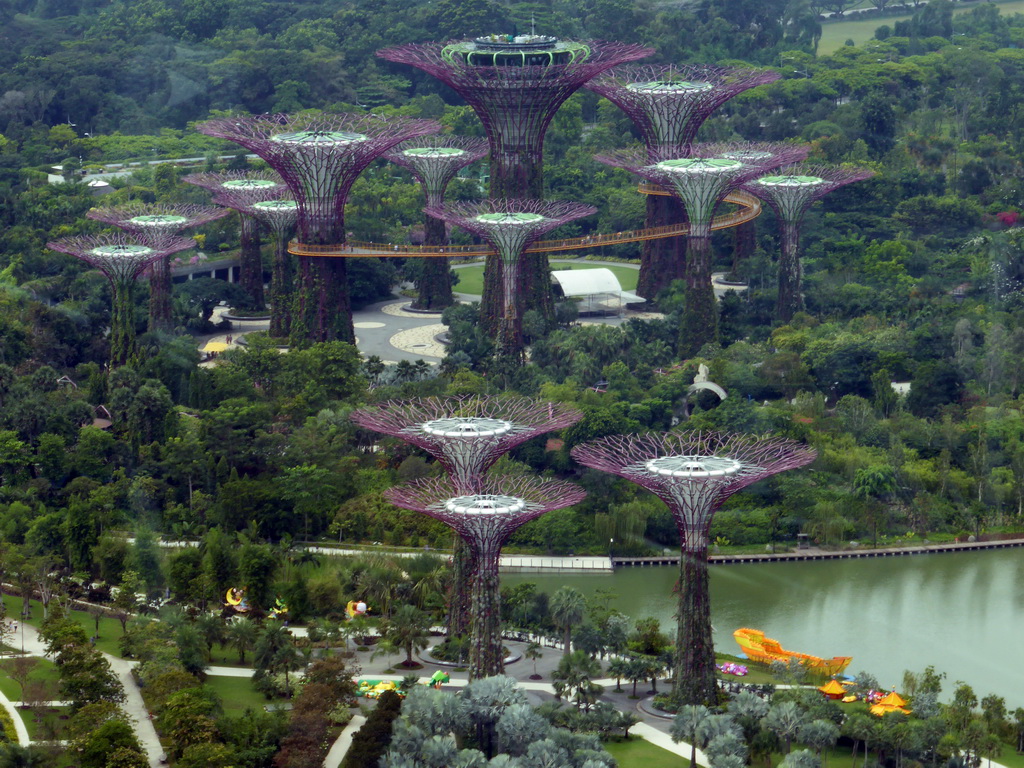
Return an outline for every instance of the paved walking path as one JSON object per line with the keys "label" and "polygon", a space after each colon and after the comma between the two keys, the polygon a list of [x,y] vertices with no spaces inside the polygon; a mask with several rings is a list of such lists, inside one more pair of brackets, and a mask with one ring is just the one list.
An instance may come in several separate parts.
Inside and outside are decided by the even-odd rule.
{"label": "paved walking path", "polygon": [[[130,673],[136,663],[103,653],[124,688],[126,699],[121,706],[130,719],[134,721],[134,728],[136,735],[146,754],[151,768],[160,768],[165,762],[165,753],[137,685]],[[23,646],[26,653],[37,656],[46,656],[46,649],[35,627],[15,621],[15,629],[18,634],[23,634],[24,642]],[[20,717],[15,720],[17,726]]]}
{"label": "paved walking path", "polygon": [[353,736],[365,722],[366,718],[361,715],[355,715],[342,731],[332,746],[324,760],[324,768],[338,768],[351,745]]}
{"label": "paved walking path", "polygon": [[0,690],[0,705],[2,705],[12,719],[19,744],[22,746],[28,746],[31,742],[27,727],[16,707],[15,702],[11,702]]}

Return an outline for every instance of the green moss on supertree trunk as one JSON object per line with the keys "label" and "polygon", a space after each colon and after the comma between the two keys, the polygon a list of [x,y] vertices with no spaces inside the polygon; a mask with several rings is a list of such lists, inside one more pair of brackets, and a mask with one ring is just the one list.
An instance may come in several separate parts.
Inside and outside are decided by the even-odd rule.
{"label": "green moss on supertree trunk", "polygon": [[776,308],[778,319],[783,322],[789,322],[795,314],[803,309],[802,281],[802,266],[799,256],[799,237],[798,226],[784,221],[781,227],[781,246],[778,267],[778,294]]}
{"label": "green moss on supertree trunk", "polygon": [[671,698],[679,705],[690,704],[716,705],[717,689],[715,674],[715,656],[712,636],[707,547],[690,547],[684,544],[681,549],[679,590],[680,596],[677,617],[676,655],[673,672],[674,687]]}
{"label": "green moss on supertree trunk", "polygon": [[[686,259],[686,237],[659,238],[644,241],[641,253],[641,263],[638,275],[637,294],[652,301],[675,280],[683,279]],[[648,195],[646,203],[646,227],[656,227],[672,225],[686,220],[685,210],[675,198],[665,195]]]}
{"label": "green moss on supertree trunk", "polygon": [[249,295],[252,305],[252,309],[261,310],[265,308],[262,256],[260,246],[259,224],[249,216],[241,215],[241,241],[239,286]]}
{"label": "green moss on supertree trunk", "polygon": [[293,281],[291,261],[290,255],[287,250],[287,240],[280,236],[276,238],[270,293],[271,313],[269,328],[269,335],[273,338],[284,338],[290,334],[291,326],[291,307],[293,292]]}
{"label": "green moss on supertree trunk", "polygon": [[153,331],[169,331],[173,325],[172,285],[170,262],[170,256],[165,256],[153,263],[149,280],[150,292],[148,330]]}
{"label": "green moss on supertree trunk", "polygon": [[470,612],[472,599],[471,592],[471,576],[474,570],[474,565],[472,552],[462,539],[456,534],[454,546],[452,564],[452,583],[449,595],[449,607],[447,627],[449,637],[468,637],[470,632]]}
{"label": "green moss on supertree trunk", "polygon": [[[429,257],[423,259],[419,276],[416,284],[418,295],[412,304],[412,308],[426,310],[441,310],[454,303],[449,261],[447,257]],[[424,221],[425,245],[430,246],[443,247],[447,241],[444,221],[427,215]]]}
{"label": "green moss on supertree trunk", "polygon": [[355,340],[347,282],[347,270],[344,258],[318,257],[300,257],[298,281],[292,315],[290,344],[298,348],[314,343],[329,341],[343,341],[354,344]]}
{"label": "green moss on supertree trunk", "polygon": [[131,282],[118,282],[113,284],[113,296],[110,335],[110,358],[112,365],[124,365],[130,363],[136,355],[135,307],[133,297],[133,281]]}
{"label": "green moss on supertree trunk", "polygon": [[500,599],[500,580],[498,572],[498,555],[487,556],[477,553],[477,571],[473,580],[473,592],[471,618],[472,625],[469,670],[469,678],[473,680],[504,673],[501,630]]}
{"label": "green moss on supertree trunk", "polygon": [[712,243],[709,235],[691,236],[687,250],[685,303],[681,321],[678,353],[681,358],[690,357],[698,353],[704,345],[718,340],[718,311],[711,279]]}

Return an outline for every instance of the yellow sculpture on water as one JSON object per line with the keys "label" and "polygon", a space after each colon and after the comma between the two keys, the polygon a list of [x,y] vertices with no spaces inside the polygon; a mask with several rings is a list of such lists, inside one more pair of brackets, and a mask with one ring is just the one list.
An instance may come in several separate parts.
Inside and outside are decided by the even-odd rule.
{"label": "yellow sculpture on water", "polygon": [[794,659],[800,662],[812,673],[825,676],[839,675],[851,662],[853,657],[835,657],[828,659],[783,649],[778,641],[766,637],[762,631],[746,628],[740,628],[733,633],[735,639],[749,659],[768,664],[774,661],[780,661],[786,663]]}

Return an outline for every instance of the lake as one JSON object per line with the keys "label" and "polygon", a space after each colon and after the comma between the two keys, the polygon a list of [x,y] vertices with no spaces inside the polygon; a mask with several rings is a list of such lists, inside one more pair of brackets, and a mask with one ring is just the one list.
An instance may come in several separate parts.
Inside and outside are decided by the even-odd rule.
{"label": "lake", "polygon": [[[847,674],[865,670],[875,675],[883,687],[900,686],[903,670],[921,671],[929,664],[946,673],[943,696],[951,694],[956,679],[970,683],[979,698],[991,692],[1006,698],[1009,709],[1024,706],[1024,642],[1024,549],[869,559],[711,566],[712,617],[716,649],[730,654],[740,653],[731,632],[743,626],[762,630],[788,649],[825,657],[845,655],[854,657]],[[674,640],[676,567],[621,568],[612,574],[504,575],[504,585],[532,581],[548,593],[569,584],[592,596],[597,589],[609,589],[618,596],[612,605],[632,618],[655,616]]]}

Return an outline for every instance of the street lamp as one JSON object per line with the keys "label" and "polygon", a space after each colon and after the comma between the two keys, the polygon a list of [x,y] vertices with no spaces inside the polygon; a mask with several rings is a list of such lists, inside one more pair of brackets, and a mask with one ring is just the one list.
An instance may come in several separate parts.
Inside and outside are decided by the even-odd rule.
{"label": "street lamp", "polygon": [[609,541],[609,557],[610,559],[613,555],[613,550],[614,538],[610,538]]}

